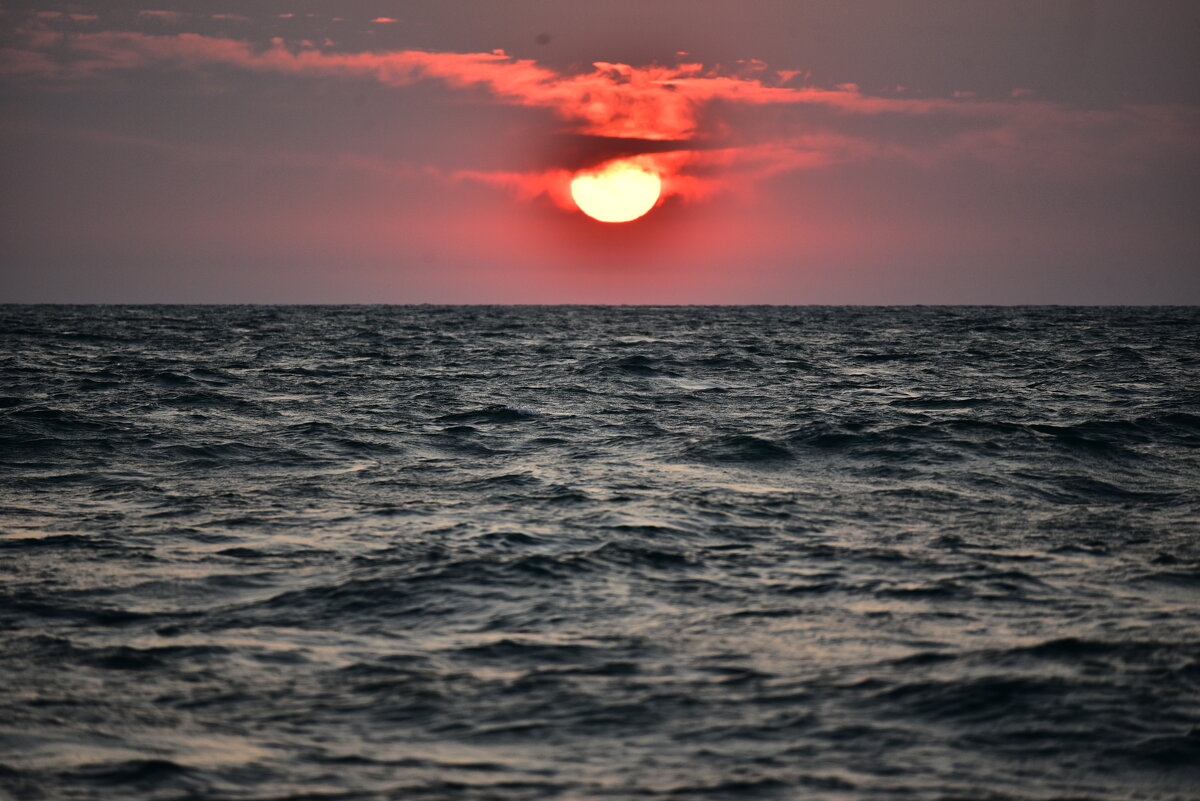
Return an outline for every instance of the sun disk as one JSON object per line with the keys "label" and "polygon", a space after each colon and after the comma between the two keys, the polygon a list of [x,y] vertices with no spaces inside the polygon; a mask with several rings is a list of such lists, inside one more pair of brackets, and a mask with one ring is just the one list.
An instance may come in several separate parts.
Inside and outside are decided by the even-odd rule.
{"label": "sun disk", "polygon": [[613,161],[598,170],[578,172],[571,182],[571,195],[577,206],[587,215],[602,222],[627,222],[641,217],[654,207],[660,198],[662,184],[659,176],[630,161]]}

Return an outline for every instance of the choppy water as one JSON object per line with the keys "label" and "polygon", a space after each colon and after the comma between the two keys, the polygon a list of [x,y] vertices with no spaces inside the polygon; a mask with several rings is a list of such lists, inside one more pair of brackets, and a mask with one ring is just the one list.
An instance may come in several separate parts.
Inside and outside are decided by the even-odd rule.
{"label": "choppy water", "polygon": [[367,799],[1071,799],[1196,798],[1200,778],[1200,310],[1015,308],[8,307],[0,307],[0,785],[15,799]]}

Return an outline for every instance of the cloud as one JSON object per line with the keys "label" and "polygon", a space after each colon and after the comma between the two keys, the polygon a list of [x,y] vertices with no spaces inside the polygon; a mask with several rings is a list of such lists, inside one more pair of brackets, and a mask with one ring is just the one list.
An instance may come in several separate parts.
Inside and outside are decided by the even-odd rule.
{"label": "cloud", "polygon": [[137,13],[140,20],[172,25],[177,24],[183,21],[187,15],[183,13],[165,10],[142,10]]}
{"label": "cloud", "polygon": [[[703,105],[717,99],[740,103],[791,103],[805,98],[801,90],[769,86],[752,77],[720,74],[696,64],[636,68],[624,64],[597,62],[590,71],[564,75],[529,60],[512,58],[500,50],[489,53],[452,53],[409,50],[403,51],[348,53],[328,52],[275,39],[264,49],[244,41],[193,34],[153,35],[136,32],[109,31],[73,36],[68,44],[72,56],[46,77],[73,79],[92,77],[105,71],[148,66],[196,69],[224,65],[282,74],[370,79],[389,86],[402,86],[422,80],[439,80],[454,88],[481,87],[503,102],[548,108],[579,126],[579,132],[598,135],[666,139],[697,135],[697,114]],[[31,50],[43,52],[64,45],[58,37],[31,30],[28,37]],[[141,13],[158,20],[173,12],[146,12]],[[761,66],[753,63],[747,71],[761,71]]]}
{"label": "cloud", "polygon": [[351,153],[307,152],[286,151],[276,147],[242,147],[171,141],[149,136],[131,135],[102,130],[83,128],[25,120],[2,120],[0,124],[0,133],[16,133],[43,138],[82,142],[107,148],[131,149],[201,165],[223,165],[284,167],[343,174],[349,172],[370,178],[391,181],[425,178],[430,180],[453,181],[475,176],[448,173],[433,167]]}
{"label": "cloud", "polygon": [[[989,100],[961,90],[949,98],[918,97],[898,88],[892,94],[868,95],[852,82],[829,88],[795,85],[805,73],[794,70],[773,71],[760,61],[746,60],[727,70],[694,63],[641,66],[599,61],[582,70],[563,72],[497,50],[486,54],[418,51],[341,52],[275,38],[265,45],[189,33],[158,35],[129,31],[74,33],[67,38],[37,22],[3,54],[2,76],[65,81],[98,80],[110,73],[145,68],[167,68],[205,73],[218,67],[298,77],[371,81],[392,88],[433,80],[454,89],[481,91],[496,103],[549,109],[567,126],[549,165],[527,173],[459,171],[449,177],[510,188],[521,198],[545,197],[569,205],[566,188],[572,171],[613,157],[637,158],[664,176],[664,193],[694,200],[784,173],[855,161],[898,160],[929,168],[967,158],[1009,169],[1032,168],[1080,174],[1128,170],[1165,153],[1195,157],[1200,121],[1195,108],[1159,107],[1089,110],[1032,100],[1028,90],[1015,89],[1009,99]],[[754,113],[765,121],[749,125],[739,109],[772,107],[772,114]],[[139,17],[177,23],[182,14],[144,10]]]}
{"label": "cloud", "polygon": [[82,13],[70,13],[54,11],[37,11],[32,14],[35,19],[47,21],[68,20],[75,22],[94,22],[99,19],[98,15]]}

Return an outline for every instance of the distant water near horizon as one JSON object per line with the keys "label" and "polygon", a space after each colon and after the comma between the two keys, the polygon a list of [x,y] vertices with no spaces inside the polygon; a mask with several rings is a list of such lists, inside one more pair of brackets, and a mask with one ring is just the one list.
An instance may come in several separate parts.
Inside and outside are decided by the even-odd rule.
{"label": "distant water near horizon", "polygon": [[862,307],[8,306],[0,312],[0,799],[830,799],[1104,800],[1200,798],[1200,308]]}

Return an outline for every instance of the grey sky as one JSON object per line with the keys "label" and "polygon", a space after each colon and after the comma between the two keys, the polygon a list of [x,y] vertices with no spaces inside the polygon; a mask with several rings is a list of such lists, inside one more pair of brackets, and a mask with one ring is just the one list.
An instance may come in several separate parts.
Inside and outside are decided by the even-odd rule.
{"label": "grey sky", "polygon": [[[1200,4],[1017,0],[1006,2],[531,2],[266,2],[246,3],[2,2],[0,72],[0,301],[365,302],[1200,303]],[[798,93],[795,101],[707,99],[695,108],[697,155],[682,173],[702,191],[680,189],[642,222],[607,228],[535,191],[565,135],[588,133],[565,108],[458,77],[392,79],[346,67],[351,54],[486,54],[498,49],[566,81],[599,61],[634,65],[703,63],[706,75],[738,76],[739,86]],[[829,102],[799,96],[810,90],[837,90]],[[302,54],[281,67],[262,55]]]}

